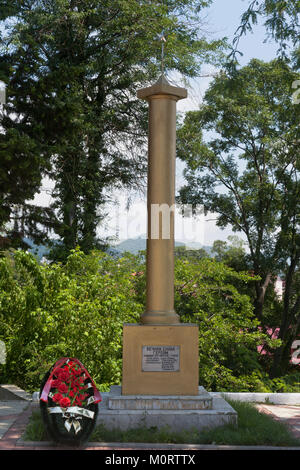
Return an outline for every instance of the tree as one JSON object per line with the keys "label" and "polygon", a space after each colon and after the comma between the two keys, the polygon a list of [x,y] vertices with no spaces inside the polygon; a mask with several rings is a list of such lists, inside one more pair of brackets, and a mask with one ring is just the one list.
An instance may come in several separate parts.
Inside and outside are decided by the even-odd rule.
{"label": "tree", "polygon": [[237,272],[220,262],[207,258],[196,260],[178,259],[175,264],[175,308],[183,323],[197,323],[199,327],[199,380],[208,390],[217,391],[233,390],[240,391],[267,391],[267,384],[268,380],[259,361],[257,346],[265,341],[269,343],[270,341],[263,332],[258,329],[259,323],[253,313],[253,306],[248,295],[241,292],[238,286],[252,284],[255,279],[247,272]]}
{"label": "tree", "polygon": [[298,47],[300,32],[299,16],[300,10],[299,0],[251,0],[247,9],[242,16],[240,25],[235,33],[233,53],[235,56],[239,41],[242,35],[247,33],[247,31],[252,31],[252,26],[257,24],[258,18],[261,17],[265,20],[264,24],[267,32],[267,38],[274,38],[279,44],[279,50],[284,56],[291,45],[292,47]]}
{"label": "tree", "polygon": [[196,261],[205,258],[209,257],[208,253],[204,248],[196,249],[192,249],[188,248],[185,246],[176,246],[174,252],[175,257],[181,259],[187,259],[192,261]]}
{"label": "tree", "polygon": [[0,381],[6,380],[11,381],[32,392],[39,388],[45,373],[58,358],[63,356],[78,357],[90,371],[98,385],[104,387],[120,382],[122,367],[122,330],[124,322],[135,323],[142,312],[142,305],[136,301],[132,273],[138,263],[138,258],[128,255],[117,261],[102,252],[96,252],[86,255],[78,250],[72,250],[65,264],[40,264],[32,254],[19,250],[12,250],[0,259],[0,338],[6,344],[7,357],[6,364],[0,367]]}
{"label": "tree", "polygon": [[[199,71],[200,63],[212,56],[220,45],[220,41],[210,42],[199,36],[199,11],[211,2],[187,0],[160,2],[144,0],[106,0],[101,2],[93,0],[27,0],[13,5],[17,10],[8,10],[7,16],[17,15],[9,21],[10,29],[3,41],[1,70],[8,85],[8,101],[2,121],[3,130],[15,129],[34,144],[36,158],[42,156],[41,173],[46,174],[55,180],[54,203],[51,208],[56,218],[56,231],[64,245],[57,249],[67,252],[79,244],[85,252],[99,245],[97,238],[97,226],[105,215],[103,209],[113,187],[126,186],[139,187],[145,174],[146,104],[136,99],[136,90],[156,78],[160,67],[160,43],[157,38],[163,29],[167,37],[165,65],[168,70],[176,70],[188,76],[193,76]],[[6,132],[5,140],[11,136]]]}
{"label": "tree", "polygon": [[[203,105],[199,111],[187,113],[185,120],[178,132],[178,156],[187,163],[186,173],[187,185],[180,190],[180,201],[185,204],[203,204],[206,211],[217,213],[217,226],[224,227],[230,224],[234,232],[244,232],[249,248],[248,265],[255,275],[262,279],[255,281],[254,305],[256,317],[267,327],[264,315],[264,305],[267,289],[271,288],[278,274],[285,273],[285,289],[281,310],[279,337],[283,345],[276,350],[271,374],[277,375],[287,368],[291,343],[300,331],[300,296],[293,294],[295,276],[299,268],[300,252],[299,223],[300,219],[299,144],[299,107],[293,104],[291,98],[291,85],[297,76],[284,61],[278,59],[267,63],[253,59],[249,65],[233,73],[221,72],[207,91]],[[215,135],[205,143],[203,130],[215,131]]]}
{"label": "tree", "polygon": [[222,262],[236,271],[243,271],[247,270],[247,259],[246,252],[244,246],[246,244],[243,240],[238,237],[234,235],[228,236],[228,241],[232,243],[228,245],[228,242],[220,240],[215,240],[212,249],[212,253],[216,253],[215,259],[220,262]]}
{"label": "tree", "polygon": [[0,249],[7,248],[10,246],[27,246],[23,241],[24,237],[29,236],[36,242],[41,241],[41,231],[37,229],[37,224],[42,221],[45,228],[52,226],[55,222],[50,211],[37,206],[34,207],[26,203],[26,200],[33,198],[35,193],[38,191],[41,183],[41,173],[40,169],[42,162],[42,156],[38,154],[38,150],[36,142],[30,137],[23,133],[21,128],[15,128],[7,127],[6,134],[0,133],[0,162],[1,160],[0,172]]}

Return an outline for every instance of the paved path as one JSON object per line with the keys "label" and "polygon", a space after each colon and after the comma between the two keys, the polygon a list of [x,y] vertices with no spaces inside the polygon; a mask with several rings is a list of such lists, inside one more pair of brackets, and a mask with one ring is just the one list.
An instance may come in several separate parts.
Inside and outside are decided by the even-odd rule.
{"label": "paved path", "polygon": [[292,432],[295,437],[300,439],[300,406],[290,405],[268,405],[262,404],[264,405],[256,405],[260,412],[271,415],[276,420],[284,422],[288,424]]}
{"label": "paved path", "polygon": [[0,450],[9,450],[16,449],[18,441],[21,437],[25,430],[30,417],[32,413],[32,408],[29,402],[20,400],[16,401],[11,400],[7,402],[0,402]]}
{"label": "paved path", "polygon": [[[25,430],[33,410],[38,408],[38,404],[23,400],[11,401],[0,401],[0,450],[75,450],[74,447],[56,446],[49,442],[27,442],[22,440],[22,436]],[[76,450],[100,450],[104,451],[119,450],[141,450],[154,451],[163,450],[174,451],[183,450],[187,451],[212,450],[300,450],[300,448],[289,448],[254,446],[229,446],[207,445],[156,444],[143,444],[105,443],[89,443],[85,446]],[[295,436],[300,437],[300,406],[280,405],[256,405],[260,411],[271,415],[276,419],[287,422]]]}

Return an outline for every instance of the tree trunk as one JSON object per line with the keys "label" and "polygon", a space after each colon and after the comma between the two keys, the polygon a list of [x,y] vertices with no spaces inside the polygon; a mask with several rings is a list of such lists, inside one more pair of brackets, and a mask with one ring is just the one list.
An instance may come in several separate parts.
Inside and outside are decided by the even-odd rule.
{"label": "tree trunk", "polygon": [[71,249],[75,249],[78,243],[78,186],[79,182],[78,177],[78,163],[79,155],[68,155],[67,157],[63,156],[60,157],[60,170],[57,176],[57,184],[55,189],[56,195],[59,200],[56,204],[58,205],[61,218],[60,226],[57,232],[63,242],[64,250],[67,254]]}
{"label": "tree trunk", "polygon": [[272,274],[268,273],[265,278],[265,279],[262,285],[260,280],[255,283],[256,294],[256,298],[254,300],[254,313],[257,319],[261,322],[262,322],[263,318],[263,309],[265,298],[266,291],[269,284],[272,278]]}

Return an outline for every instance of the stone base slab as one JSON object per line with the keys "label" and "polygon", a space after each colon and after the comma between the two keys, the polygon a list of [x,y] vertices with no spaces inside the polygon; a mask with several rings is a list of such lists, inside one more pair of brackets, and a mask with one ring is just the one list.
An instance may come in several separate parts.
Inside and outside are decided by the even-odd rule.
{"label": "stone base slab", "polygon": [[237,401],[248,402],[273,404],[280,405],[300,405],[300,393],[271,393],[249,392],[212,392],[211,395],[214,396],[221,396],[227,399]]}
{"label": "stone base slab", "polygon": [[[172,432],[190,431],[195,430],[199,431],[208,428],[213,428],[229,424],[237,425],[237,412],[221,397],[212,397],[211,409],[109,409],[109,402],[112,395],[116,395],[116,390],[109,393],[102,393],[103,400],[99,405],[99,411],[97,420],[97,424],[103,424],[108,430],[118,429],[123,430],[155,427],[159,429],[168,427]],[[199,391],[201,394],[202,387]]]}
{"label": "stone base slab", "polygon": [[121,395],[121,386],[112,386],[108,401],[108,409],[113,410],[182,410],[212,409],[212,398],[209,394],[203,387],[199,387],[199,392],[197,396],[170,396],[128,395]]}

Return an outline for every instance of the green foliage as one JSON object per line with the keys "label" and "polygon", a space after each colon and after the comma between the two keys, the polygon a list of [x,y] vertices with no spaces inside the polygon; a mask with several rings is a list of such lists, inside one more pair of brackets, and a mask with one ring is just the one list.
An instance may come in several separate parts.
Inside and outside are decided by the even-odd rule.
{"label": "green foliage", "polygon": [[247,259],[246,252],[244,247],[246,243],[234,235],[230,235],[232,236],[228,236],[229,246],[228,242],[220,240],[215,240],[212,249],[212,253],[215,254],[215,259],[222,262],[228,266],[238,271],[246,271],[248,266],[247,265]]}
{"label": "green foliage", "polygon": [[[104,204],[110,200],[112,187],[139,187],[146,173],[145,141],[147,126],[147,104],[136,97],[136,90],[157,79],[160,69],[161,44],[157,38],[163,29],[167,38],[165,63],[166,71],[175,70],[186,77],[198,75],[203,61],[213,61],[223,41],[209,41],[200,27],[202,10],[212,1],[170,0],[166,3],[143,0],[106,0],[99,2],[92,0],[30,0],[14,3],[9,9],[7,0],[0,0],[0,9],[3,14],[3,38],[0,44],[0,75],[7,85],[7,104],[0,111],[1,125],[4,131],[0,136],[0,157],[6,162],[0,177],[6,183],[0,186],[0,229],[7,220],[14,220],[16,232],[33,236],[39,227],[50,227],[57,233],[64,246],[54,245],[51,259],[65,260],[68,252],[79,244],[85,253],[94,248],[102,248],[97,236],[97,227],[105,217]],[[25,219],[22,209],[26,199],[33,196],[39,187],[41,178],[46,175],[55,182],[51,207],[37,218],[32,205],[26,205],[27,215]],[[17,216],[12,211],[14,204],[19,204]],[[29,221],[35,222],[35,232],[28,226]],[[23,185],[16,184],[22,176]]]}
{"label": "green foliage", "polygon": [[262,370],[256,348],[266,339],[268,345],[272,344],[258,329],[259,323],[253,314],[253,307],[248,296],[242,293],[235,286],[241,284],[247,285],[253,282],[254,278],[246,272],[238,273],[224,264],[213,259],[204,258],[196,262],[177,261],[175,274],[176,282],[176,310],[180,315],[181,321],[199,324],[199,365],[200,383],[209,390],[228,390],[243,391],[263,386],[263,380],[256,380],[256,375]]}
{"label": "green foliage", "polygon": [[[71,252],[66,264],[39,264],[33,255],[20,250],[7,252],[0,260],[0,340],[5,342],[7,353],[6,365],[0,365],[0,382],[13,382],[29,391],[38,390],[43,377],[52,364],[63,356],[77,357],[86,367],[102,390],[107,390],[110,384],[120,384],[122,380],[122,324],[138,322],[145,306],[145,267],[143,254],[137,256],[127,253],[121,258],[115,259],[102,252],[95,251],[88,255],[77,249]],[[259,322],[255,319],[250,298],[235,286],[251,284],[254,278],[245,272],[237,272],[216,260],[207,258],[190,261],[184,258],[176,260],[175,279],[175,308],[182,322],[195,323],[199,326],[199,366],[200,384],[212,391],[266,391],[284,386],[272,382],[262,368],[256,346],[264,342],[270,346],[277,344],[277,340],[270,341],[259,329]]]}
{"label": "green foliage", "polygon": [[23,438],[26,441],[45,441],[49,439],[45,427],[44,422],[43,422],[40,410],[33,412],[29,420],[29,422],[24,433]]}
{"label": "green foliage", "polygon": [[[178,130],[178,155],[186,164],[185,176],[188,183],[181,189],[179,199],[182,204],[203,205],[206,212],[217,213],[217,225],[223,228],[230,225],[233,231],[243,233],[248,245],[248,253],[244,257],[240,246],[230,252],[219,243],[215,247],[220,259],[239,270],[243,265],[257,277],[254,283],[253,296],[256,317],[266,328],[277,323],[284,345],[275,352],[273,368],[273,376],[287,372],[290,345],[299,333],[300,297],[297,290],[297,278],[300,262],[299,216],[300,212],[299,155],[299,131],[300,107],[292,103],[292,84],[297,78],[297,74],[288,63],[279,58],[268,63],[254,59],[249,64],[232,73],[222,71],[213,81],[206,93],[200,110],[188,112],[183,123]],[[274,285],[277,275],[285,276],[285,287],[282,303],[274,298]],[[268,309],[264,309],[269,295],[270,300]],[[204,132],[209,131],[207,141]]]}
{"label": "green foliage", "polygon": [[267,414],[260,413],[253,403],[241,402],[228,400],[229,404],[238,412],[238,426],[229,425],[214,429],[203,431],[201,442],[208,444],[213,442],[219,445],[240,445],[255,446],[259,445],[270,446],[300,446],[299,440],[293,436],[287,424],[276,420]]}
{"label": "green foliage", "polygon": [[196,249],[189,249],[185,246],[177,246],[179,247],[175,247],[174,254],[174,256],[181,259],[184,258],[193,261],[201,260],[200,259],[209,257],[209,256],[207,252],[204,248]]}
{"label": "green foliage", "polygon": [[300,373],[298,372],[292,372],[288,374],[287,375],[275,378],[270,381],[270,391],[276,393],[300,393]]}
{"label": "green foliage", "polygon": [[53,363],[62,356],[76,356],[87,368],[98,384],[105,388],[108,384],[120,383],[121,377],[122,345],[122,327],[124,322],[135,322],[140,315],[142,306],[135,300],[132,283],[131,269],[132,261],[130,257],[121,259],[117,262],[100,252],[87,256],[77,250],[71,253],[65,266],[56,264],[50,265],[39,265],[32,255],[19,251],[0,259],[0,336],[5,342],[7,350],[7,363],[3,372],[6,379],[32,391],[38,389],[43,376]]}
{"label": "green foliage", "polygon": [[299,42],[299,17],[300,9],[299,0],[251,0],[247,8],[241,18],[241,23],[236,32],[233,44],[233,56],[235,59],[240,38],[249,31],[252,32],[254,26],[257,24],[260,17],[264,20],[264,25],[266,29],[266,40],[271,37],[278,43],[280,56],[287,56],[291,46],[298,46]]}

